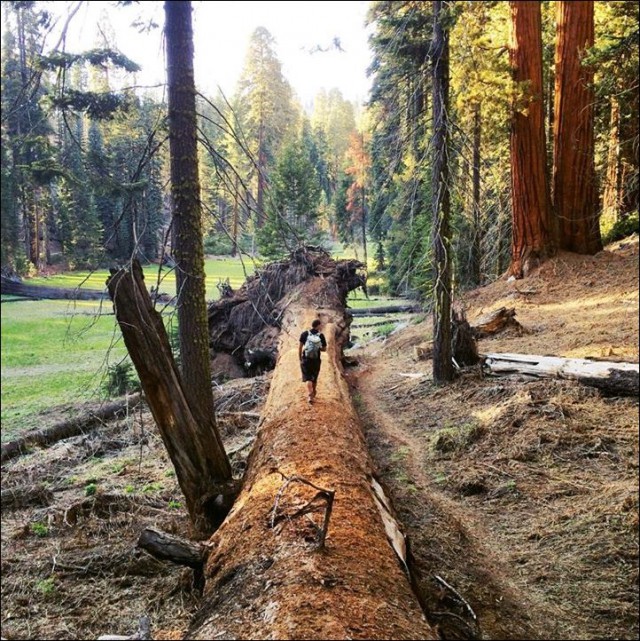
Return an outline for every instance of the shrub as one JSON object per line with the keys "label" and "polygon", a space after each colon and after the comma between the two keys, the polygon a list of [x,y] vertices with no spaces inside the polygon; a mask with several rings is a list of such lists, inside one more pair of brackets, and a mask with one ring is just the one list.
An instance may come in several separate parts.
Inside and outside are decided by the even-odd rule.
{"label": "shrub", "polygon": [[84,492],[87,497],[95,495],[97,492],[97,484],[95,483],[90,483],[85,486]]}
{"label": "shrub", "polygon": [[48,536],[48,527],[44,523],[40,522],[35,522],[31,524],[31,531],[37,536],[42,538]]}
{"label": "shrub", "polygon": [[122,396],[127,393],[140,390],[140,384],[136,373],[130,360],[123,360],[121,362],[109,367],[103,384],[103,388],[108,397]]}
{"label": "shrub", "polygon": [[622,239],[634,233],[638,233],[640,228],[639,213],[636,211],[621,219],[615,222],[610,229],[604,232],[603,237],[603,242],[605,245]]}

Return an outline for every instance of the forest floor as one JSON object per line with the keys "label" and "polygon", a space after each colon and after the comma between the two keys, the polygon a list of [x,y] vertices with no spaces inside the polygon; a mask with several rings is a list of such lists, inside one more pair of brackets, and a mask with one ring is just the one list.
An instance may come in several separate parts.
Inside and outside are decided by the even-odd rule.
{"label": "forest floor", "polygon": [[[417,359],[414,348],[430,338],[431,322],[426,320],[349,353],[358,364],[346,370],[372,456],[408,537],[415,588],[431,621],[448,638],[517,639],[637,639],[638,630],[638,399],[602,397],[598,391],[568,380],[481,376],[480,370],[467,372],[452,385],[438,388],[431,381],[431,361]],[[188,526],[180,492],[154,423],[145,409],[89,433],[5,463],[2,469],[2,637],[9,639],[92,639],[104,634],[133,634],[142,615],[149,615],[154,639],[178,639],[186,629],[199,601],[188,570],[161,563],[135,547],[144,526],[188,536]],[[638,239],[630,238],[593,257],[561,254],[523,281],[500,281],[465,294],[462,304],[471,323],[483,313],[501,307],[515,308],[523,333],[504,333],[479,342],[480,353],[507,352],[638,362]],[[269,383],[269,376],[231,381],[215,389],[219,424],[236,472],[241,474]],[[37,488],[32,506],[11,506],[5,492]]]}

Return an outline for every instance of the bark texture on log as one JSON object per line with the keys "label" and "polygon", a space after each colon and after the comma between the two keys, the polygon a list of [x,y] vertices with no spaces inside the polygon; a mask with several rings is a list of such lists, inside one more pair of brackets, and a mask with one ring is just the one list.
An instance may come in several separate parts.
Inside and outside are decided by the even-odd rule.
{"label": "bark texture on log", "polygon": [[46,429],[29,432],[17,440],[8,442],[1,446],[1,463],[27,452],[31,447],[48,445],[83,433],[107,420],[112,419],[134,409],[140,401],[140,394],[135,394],[124,399],[105,404],[100,408],[69,420],[58,423]]}
{"label": "bark texture on log", "polygon": [[522,354],[496,353],[486,354],[486,364],[492,373],[501,374],[517,373],[539,377],[553,377],[574,379],[586,385],[599,388],[605,395],[618,396],[639,396],[639,364],[596,361],[582,359],[554,357]]}
{"label": "bark texture on log", "polygon": [[173,563],[197,569],[201,569],[204,563],[206,548],[201,544],[195,543],[152,528],[145,528],[141,534],[138,540],[137,546],[145,550],[158,559],[163,560],[167,560]]}
{"label": "bark texture on log", "polygon": [[[206,584],[203,604],[185,638],[196,639],[231,638],[256,639],[357,639],[438,638],[425,619],[402,565],[387,538],[380,500],[374,497],[372,468],[362,431],[341,366],[341,347],[348,334],[346,321],[336,305],[318,310],[316,306],[328,284],[319,277],[292,292],[284,308],[279,356],[257,439],[250,457],[244,487],[227,519],[209,541],[212,550],[205,569]],[[322,359],[317,398],[312,406],[307,403],[298,360],[298,339],[316,316],[321,317],[328,348]],[[319,528],[327,507],[320,501],[320,513],[294,517],[312,505],[317,493],[305,483],[290,482],[297,477],[335,492],[326,541],[321,548],[317,542],[318,531],[307,518],[314,518]]]}

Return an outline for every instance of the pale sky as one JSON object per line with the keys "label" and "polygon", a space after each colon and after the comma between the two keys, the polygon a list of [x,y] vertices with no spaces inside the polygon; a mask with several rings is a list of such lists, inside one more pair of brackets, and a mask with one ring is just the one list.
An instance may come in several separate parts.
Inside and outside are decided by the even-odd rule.
{"label": "pale sky", "polygon": [[[233,93],[242,68],[251,34],[259,26],[265,27],[275,39],[277,55],[283,65],[283,73],[304,105],[308,107],[320,89],[338,88],[346,99],[361,103],[366,100],[370,84],[365,72],[370,60],[364,21],[369,2],[365,1],[264,1],[193,1],[196,84],[205,93],[213,96],[218,86],[229,96]],[[72,24],[66,50],[74,52],[95,46],[95,20],[106,7],[120,50],[144,68],[138,79],[139,84],[163,84],[165,77],[165,64],[162,31],[164,16],[163,1],[144,1],[137,5],[115,9],[111,3],[93,0],[79,12]],[[143,17],[153,16],[160,27],[149,34],[140,34],[129,25],[139,15]],[[316,47],[329,48],[336,37],[345,51],[333,48],[326,52],[312,51]],[[52,7],[61,8],[64,4],[56,2]],[[80,46],[76,39],[78,32],[82,39]]]}

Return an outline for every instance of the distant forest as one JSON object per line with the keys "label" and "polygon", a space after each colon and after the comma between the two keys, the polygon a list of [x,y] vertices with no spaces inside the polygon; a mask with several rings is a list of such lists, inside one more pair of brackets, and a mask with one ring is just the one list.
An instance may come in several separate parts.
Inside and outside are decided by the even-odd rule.
{"label": "distant forest", "polygon": [[[234,95],[197,96],[200,179],[205,253],[279,258],[301,245],[339,241],[384,278],[389,294],[423,296],[433,289],[434,162],[433,134],[442,122],[446,124],[447,248],[457,286],[476,286],[509,271],[517,278],[557,248],[594,254],[606,241],[638,229],[638,2],[445,2],[443,20],[448,34],[446,92],[443,96],[444,122],[434,113],[433,2],[370,2],[372,92],[365,106],[353,105],[337,89],[319,92],[310,113],[305,112],[282,71],[273,37],[264,27],[254,30]],[[52,19],[45,2],[3,2],[1,169],[1,256],[3,273],[31,275],[49,270],[105,267],[135,257],[153,263],[172,256],[167,105],[154,94],[136,87],[137,64],[121,55],[106,23],[92,51],[66,53],[63,42],[50,43]],[[112,11],[129,11],[134,19],[135,7],[113,7]],[[70,33],[75,27],[72,17],[64,27]]]}

